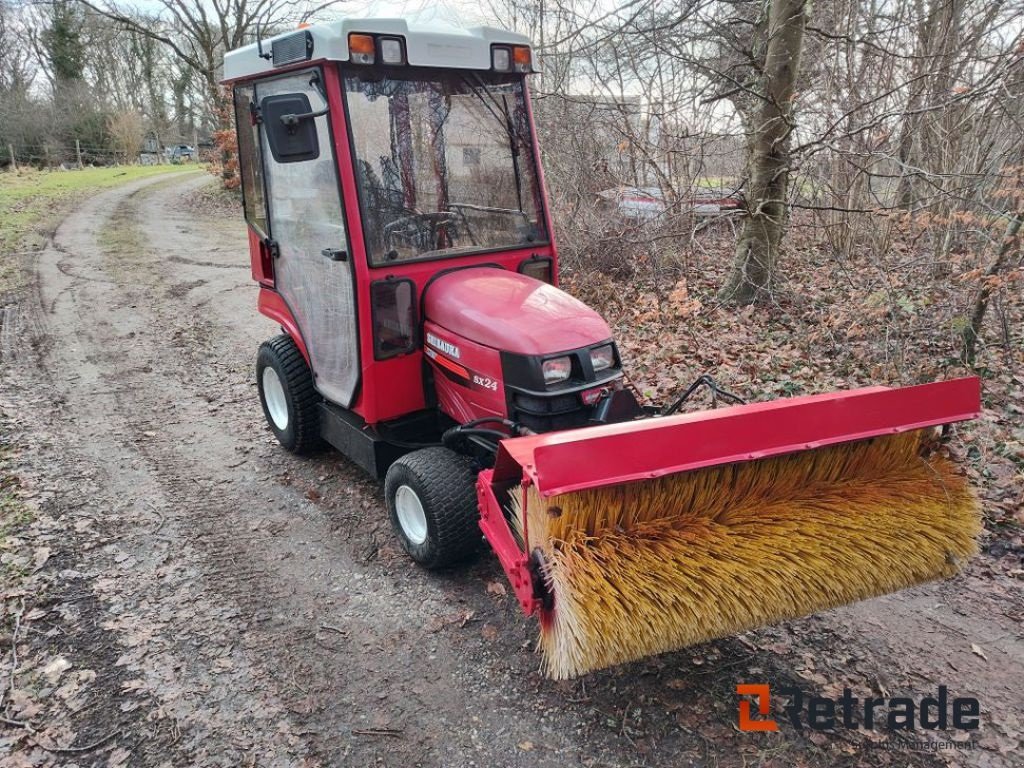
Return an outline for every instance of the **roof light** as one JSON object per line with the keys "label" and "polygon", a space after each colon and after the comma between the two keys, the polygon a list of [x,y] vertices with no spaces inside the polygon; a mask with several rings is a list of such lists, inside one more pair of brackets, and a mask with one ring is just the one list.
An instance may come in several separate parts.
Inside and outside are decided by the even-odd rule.
{"label": "roof light", "polygon": [[381,37],[379,40],[380,53],[382,64],[400,65],[405,63],[405,58],[403,48],[403,44],[401,38],[391,37]]}
{"label": "roof light", "polygon": [[349,46],[350,58],[353,63],[364,64],[373,64],[375,60],[375,48],[374,39],[372,35],[354,33],[349,35]]}
{"label": "roof light", "polygon": [[517,72],[527,73],[532,71],[532,60],[530,47],[525,46],[515,46],[512,48],[514,69]]}
{"label": "roof light", "polygon": [[510,71],[512,67],[512,53],[511,48],[499,46],[492,47],[492,68],[498,71]]}

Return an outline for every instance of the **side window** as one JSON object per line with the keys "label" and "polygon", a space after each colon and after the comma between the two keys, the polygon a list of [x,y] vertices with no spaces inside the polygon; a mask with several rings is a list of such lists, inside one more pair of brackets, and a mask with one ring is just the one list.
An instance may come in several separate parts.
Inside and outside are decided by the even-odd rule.
{"label": "side window", "polygon": [[254,86],[235,86],[234,91],[234,100],[237,138],[238,142],[238,161],[241,177],[245,218],[263,234],[268,234],[262,163],[259,153],[258,127],[252,121],[252,106],[254,99]]}

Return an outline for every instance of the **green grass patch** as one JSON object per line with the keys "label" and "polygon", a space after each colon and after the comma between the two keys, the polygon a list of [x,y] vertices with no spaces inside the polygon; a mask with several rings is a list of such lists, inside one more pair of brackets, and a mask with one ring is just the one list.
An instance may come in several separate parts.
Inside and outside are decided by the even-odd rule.
{"label": "green grass patch", "polygon": [[120,278],[124,277],[123,267],[127,263],[137,263],[139,255],[146,251],[146,243],[142,232],[137,228],[135,195],[129,195],[113,212],[97,235],[97,243],[108,257],[110,273]]}
{"label": "green grass patch", "polygon": [[707,189],[709,188],[730,190],[735,188],[737,183],[736,179],[732,177],[718,176],[710,176],[708,177],[702,177],[694,179],[694,185],[700,189]]}
{"label": "green grass patch", "polygon": [[159,166],[131,166],[92,168],[62,171],[42,171],[27,169],[0,173],[0,294],[20,288],[24,280],[23,262],[16,255],[40,248],[67,208],[76,201],[107,188],[150,176],[194,170],[197,165],[163,165]]}

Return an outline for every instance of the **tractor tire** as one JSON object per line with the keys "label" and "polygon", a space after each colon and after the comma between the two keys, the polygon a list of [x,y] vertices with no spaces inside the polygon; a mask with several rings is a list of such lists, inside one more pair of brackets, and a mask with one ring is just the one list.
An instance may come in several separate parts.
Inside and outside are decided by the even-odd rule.
{"label": "tractor tire", "polygon": [[404,550],[418,565],[431,570],[443,569],[467,560],[477,552],[482,538],[475,486],[476,478],[471,459],[442,447],[429,447],[404,455],[391,465],[385,479],[385,497],[391,523]]}
{"label": "tractor tire", "polygon": [[285,333],[261,344],[256,361],[256,376],[261,404],[268,424],[281,445],[290,452],[298,454],[309,454],[321,448],[323,444],[320,434],[319,404],[322,399],[314,388],[311,370],[292,338]]}

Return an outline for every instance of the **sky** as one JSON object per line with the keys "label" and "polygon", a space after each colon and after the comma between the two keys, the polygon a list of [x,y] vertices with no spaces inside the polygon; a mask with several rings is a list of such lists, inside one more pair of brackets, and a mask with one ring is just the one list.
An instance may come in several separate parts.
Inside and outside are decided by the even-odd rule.
{"label": "sky", "polygon": [[[428,0],[353,0],[338,3],[337,7],[323,11],[318,20],[325,21],[346,17],[394,17],[409,18],[415,16],[424,20],[443,20],[462,26],[490,23],[495,24],[492,16],[486,12],[482,3],[465,0],[451,0],[441,3]],[[156,0],[142,0],[133,5],[144,11],[159,13],[164,7]],[[113,0],[112,5],[118,5],[117,0]],[[301,7],[301,3],[294,4]]]}
{"label": "sky", "polygon": [[352,2],[338,8],[336,13],[337,17],[348,16],[364,16],[415,18],[425,21],[443,21],[462,26],[495,22],[489,14],[482,12],[481,2],[459,2],[439,3],[426,0],[372,0],[368,2]]}

